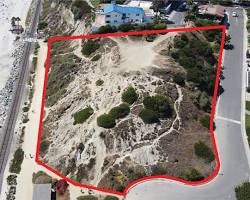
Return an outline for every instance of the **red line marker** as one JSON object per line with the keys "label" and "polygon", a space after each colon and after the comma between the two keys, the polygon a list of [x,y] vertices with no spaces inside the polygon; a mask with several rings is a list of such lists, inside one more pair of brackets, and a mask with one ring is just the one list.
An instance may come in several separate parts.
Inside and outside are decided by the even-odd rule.
{"label": "red line marker", "polygon": [[[68,182],[75,186],[82,187],[99,191],[117,195],[125,196],[131,188],[140,183],[146,181],[154,179],[165,179],[172,180],[193,186],[207,183],[216,177],[218,173],[220,168],[220,164],[219,155],[215,139],[213,128],[213,124],[216,106],[218,89],[220,76],[221,66],[224,46],[226,29],[225,25],[221,25],[217,26],[192,27],[182,28],[178,28],[159,30],[153,30],[134,32],[123,32],[102,34],[98,34],[77,36],[73,36],[61,37],[57,36],[48,38],[48,48],[47,52],[46,65],[44,85],[43,89],[41,109],[37,143],[35,160],[37,164],[42,166]],[[74,181],[70,179],[44,163],[39,160],[40,149],[40,145],[42,130],[42,123],[44,115],[44,111],[46,95],[46,89],[48,77],[48,72],[50,60],[50,52],[53,42],[58,41],[72,40],[79,39],[99,38],[106,37],[118,37],[130,35],[141,35],[162,33],[173,32],[198,31],[213,30],[220,29],[222,30],[222,37],[220,45],[220,51],[218,61],[216,76],[213,98],[212,103],[212,108],[210,118],[210,130],[215,157],[216,163],[216,167],[212,174],[205,179],[200,181],[192,182],[181,179],[176,177],[160,175],[161,176],[150,176],[139,179],[133,182],[128,184],[123,192],[119,192],[93,186],[82,184]]]}

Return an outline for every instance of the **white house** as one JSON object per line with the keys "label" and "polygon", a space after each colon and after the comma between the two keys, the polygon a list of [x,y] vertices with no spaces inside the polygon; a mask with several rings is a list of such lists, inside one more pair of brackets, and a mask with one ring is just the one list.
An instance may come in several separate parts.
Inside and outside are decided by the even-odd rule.
{"label": "white house", "polygon": [[148,9],[146,10],[139,6],[121,5],[115,4],[117,3],[112,2],[111,4],[104,4],[103,8],[96,12],[96,19],[94,25],[96,27],[98,27],[109,24],[112,26],[118,26],[125,23],[137,24],[154,22],[153,21],[154,17],[154,13],[152,12],[148,12]]}

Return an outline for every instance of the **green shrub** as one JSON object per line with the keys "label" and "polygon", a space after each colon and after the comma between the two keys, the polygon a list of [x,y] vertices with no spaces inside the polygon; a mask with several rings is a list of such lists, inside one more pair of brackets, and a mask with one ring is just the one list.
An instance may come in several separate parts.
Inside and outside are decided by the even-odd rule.
{"label": "green shrub", "polygon": [[197,170],[193,168],[191,169],[187,172],[185,173],[184,178],[185,180],[192,181],[199,181],[204,179],[204,176]]}
{"label": "green shrub", "polygon": [[74,124],[81,124],[85,122],[94,112],[94,111],[90,106],[73,114],[74,120]]}
{"label": "green shrub", "polygon": [[139,113],[139,117],[143,120],[144,123],[149,124],[155,123],[159,122],[158,115],[155,111],[148,109],[144,109]]}
{"label": "green shrub", "polygon": [[22,121],[23,123],[27,123],[29,120],[28,115],[24,115],[24,117]]}
{"label": "green shrub", "polygon": [[12,175],[12,174],[8,176],[7,179],[7,184],[10,185],[17,185],[17,181],[16,178],[17,180],[17,175]]}
{"label": "green shrub", "polygon": [[39,22],[38,27],[39,30],[45,29],[48,25],[48,23],[44,21],[40,21],[42,22]]}
{"label": "green shrub", "polygon": [[245,118],[245,123],[246,133],[248,137],[248,142],[250,146],[250,115],[247,115],[246,113]]}
{"label": "green shrub", "polygon": [[24,157],[24,151],[20,148],[19,148],[15,151],[14,156],[14,157],[11,163],[9,171],[12,173],[14,173],[19,174],[21,170],[21,165],[23,161]]}
{"label": "green shrub", "polygon": [[178,73],[174,75],[173,80],[175,83],[181,86],[184,86],[185,84],[185,80],[184,75],[183,75],[179,73]]}
{"label": "green shrub", "polygon": [[205,111],[206,111],[210,110],[210,106],[211,102],[210,104],[210,99],[208,95],[204,92],[202,92],[199,97],[199,107]]}
{"label": "green shrub", "polygon": [[92,40],[89,40],[85,42],[84,43],[82,47],[82,51],[83,55],[88,56],[96,51],[100,46],[98,43]]}
{"label": "green shrub", "polygon": [[40,152],[43,154],[48,150],[50,143],[48,140],[42,140],[40,144]]}
{"label": "green shrub", "polygon": [[206,114],[206,115],[203,116],[200,120],[200,122],[205,128],[210,129],[210,116]]}
{"label": "green shrub", "polygon": [[167,27],[168,26],[164,23],[158,23],[154,25],[154,29],[159,30],[166,29]]}
{"label": "green shrub", "polygon": [[23,107],[22,111],[23,109],[23,112],[28,112],[29,111],[29,107],[28,106],[24,106],[26,107]]}
{"label": "green shrub", "polygon": [[212,162],[215,158],[214,154],[211,149],[210,147],[209,147],[204,143],[200,141],[197,143],[195,143],[194,147],[195,153],[197,156],[202,158],[209,162]]}
{"label": "green shrub", "polygon": [[100,79],[99,78],[96,82],[96,86],[100,86],[103,85],[104,81]]}
{"label": "green shrub", "polygon": [[71,10],[73,12],[75,21],[80,19],[87,15],[88,14],[90,14],[92,9],[86,1],[80,0],[75,0],[72,5]]}
{"label": "green shrub", "polygon": [[250,198],[250,183],[248,182],[246,182],[242,184],[241,185],[236,187],[235,190],[237,200],[249,200]]}
{"label": "green shrub", "polygon": [[172,115],[172,109],[170,105],[169,100],[166,96],[158,95],[154,96],[148,96],[144,98],[143,103],[146,109],[147,109],[151,110],[155,112],[159,118],[171,117]]}
{"label": "green shrub", "polygon": [[114,118],[117,119],[126,117],[129,114],[130,110],[130,109],[127,103],[123,103],[119,105],[120,106],[115,107],[110,110],[109,115],[110,115]]}
{"label": "green shrub", "polygon": [[98,198],[92,195],[84,195],[86,196],[81,196],[77,197],[77,200],[98,200]]}
{"label": "green shrub", "polygon": [[98,53],[97,55],[93,56],[91,60],[92,61],[98,61],[101,57],[100,53],[99,55]]}
{"label": "green shrub", "polygon": [[186,46],[187,42],[181,39],[182,38],[178,36],[174,38],[174,44],[175,48],[182,48]]}
{"label": "green shrub", "polygon": [[116,27],[114,26],[108,25],[104,25],[106,26],[102,26],[98,29],[97,33],[101,34],[106,33],[112,33],[117,31]]}
{"label": "green shrub", "polygon": [[132,86],[129,86],[122,94],[122,101],[131,105],[132,104],[137,100],[138,96],[138,95],[135,90]]}
{"label": "green shrub", "polygon": [[133,28],[135,28],[133,24],[121,24],[118,28],[119,31],[126,32],[133,30],[135,29]]}
{"label": "green shrub", "polygon": [[112,128],[116,125],[115,120],[110,114],[104,114],[102,115],[97,118],[97,122],[98,126],[105,128]]}
{"label": "green shrub", "polygon": [[119,200],[119,198],[115,196],[111,196],[109,195],[105,197],[104,200]]}

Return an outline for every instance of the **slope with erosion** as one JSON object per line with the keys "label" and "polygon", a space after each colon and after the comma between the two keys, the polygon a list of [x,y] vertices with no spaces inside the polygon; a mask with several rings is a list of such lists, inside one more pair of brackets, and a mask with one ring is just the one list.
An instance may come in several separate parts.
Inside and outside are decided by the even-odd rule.
{"label": "slope with erosion", "polygon": [[[191,75],[197,73],[196,69],[200,69],[201,76],[208,78],[205,73],[215,72],[216,53],[210,46],[214,46],[213,42],[208,43],[206,36],[201,32],[180,33],[170,33],[163,35],[158,35],[155,41],[150,43],[145,41],[145,37],[139,36],[133,36],[118,38],[107,38],[97,39],[93,42],[98,44],[94,51],[82,56],[80,51],[87,41],[79,42],[56,42],[53,46],[46,96],[46,116],[44,120],[40,154],[41,160],[61,173],[78,182],[97,186],[121,192],[127,184],[142,177],[152,175],[170,175],[193,181],[200,180],[210,175],[215,166],[214,157],[208,160],[196,152],[200,141],[206,146],[207,151],[211,154],[211,141],[209,131],[204,125],[207,120],[201,120],[210,110],[210,87],[204,87],[204,80],[195,79]],[[146,123],[141,116],[142,111],[145,106],[145,98],[159,95],[167,98],[171,109],[171,114],[159,118],[156,123]],[[133,87],[138,97],[129,106],[130,112],[124,116],[116,119],[110,128],[105,128],[98,126],[98,117],[105,113],[110,113],[112,109],[120,105],[123,100],[123,94],[129,87]],[[209,46],[209,51],[205,51],[196,56],[200,62],[192,62],[195,66],[183,66],[185,61],[195,56],[186,51],[192,44],[195,52],[200,44]],[[91,108],[91,111],[84,121],[77,123],[75,118],[76,114],[87,108]]]}

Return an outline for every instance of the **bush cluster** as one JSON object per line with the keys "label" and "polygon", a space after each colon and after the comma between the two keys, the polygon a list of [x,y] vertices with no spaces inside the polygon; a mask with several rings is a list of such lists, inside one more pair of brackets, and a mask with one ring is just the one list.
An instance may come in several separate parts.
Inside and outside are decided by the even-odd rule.
{"label": "bush cluster", "polygon": [[72,5],[71,8],[71,10],[74,15],[74,17],[75,21],[81,19],[87,14],[91,13],[92,8],[89,5],[86,1],[82,0],[75,0]]}
{"label": "bush cluster", "polygon": [[155,123],[159,122],[159,119],[157,113],[155,111],[148,109],[144,109],[139,113],[139,117],[143,120],[144,123],[148,124]]}
{"label": "bush cluster", "polygon": [[192,181],[199,181],[204,179],[204,176],[197,170],[193,168],[191,169],[187,172],[185,173],[184,178],[185,180]]}
{"label": "bush cluster", "polygon": [[48,23],[44,21],[40,21],[42,22],[39,22],[38,27],[39,30],[41,30],[45,29],[48,25]]}
{"label": "bush cluster", "polygon": [[202,91],[204,91],[210,95],[214,94],[213,93],[215,78],[216,74],[216,70],[213,66],[216,62],[213,50],[209,43],[198,39],[197,38],[189,39],[183,33],[181,36],[177,36],[174,40],[174,45],[176,49],[172,54],[172,57],[182,66],[187,70],[187,80],[194,83]]}
{"label": "bush cluster", "polygon": [[14,173],[19,174],[21,170],[21,165],[23,161],[24,157],[24,151],[20,148],[19,148],[15,151],[14,156],[14,157],[11,163],[9,171],[12,173]]}
{"label": "bush cluster", "polygon": [[159,122],[159,119],[162,118],[167,118],[172,116],[172,110],[171,106],[169,102],[169,99],[165,96],[159,95],[155,95],[157,96],[148,96],[144,98],[143,103],[145,108],[139,113],[139,117],[143,120],[143,122],[148,124],[155,123]]}
{"label": "bush cluster", "polygon": [[98,200],[98,198],[92,195],[84,195],[86,196],[81,196],[77,197],[77,200]]}
{"label": "bush cluster", "polygon": [[118,106],[111,109],[109,113],[113,118],[117,119],[126,117],[129,114],[130,110],[129,105],[127,103],[123,103]]}
{"label": "bush cluster", "polygon": [[93,53],[98,49],[99,49],[100,45],[98,44],[99,43],[93,40],[89,40],[85,42],[84,43],[82,47],[82,51],[83,55],[88,56]]}
{"label": "bush cluster", "polygon": [[204,143],[200,141],[196,143],[195,143],[194,147],[195,153],[197,156],[204,159],[208,162],[212,162],[215,158],[214,154],[210,147],[209,147]]}
{"label": "bush cluster", "polygon": [[248,182],[246,182],[241,185],[236,187],[235,190],[237,200],[249,200],[250,198],[250,183]]}
{"label": "bush cluster", "polygon": [[174,75],[173,80],[175,83],[181,86],[184,86],[185,84],[185,78],[183,74],[178,73]]}
{"label": "bush cluster", "polygon": [[43,154],[48,150],[50,143],[48,140],[45,139],[41,141],[40,146],[40,150],[41,154]]}
{"label": "bush cluster", "polygon": [[98,126],[105,128],[111,128],[115,127],[116,123],[115,120],[114,116],[113,118],[110,114],[106,114],[106,113],[102,115],[97,118],[97,122]]}
{"label": "bush cluster", "polygon": [[122,101],[131,105],[138,99],[138,95],[135,90],[132,86],[129,86],[122,94]]}
{"label": "bush cluster", "polygon": [[210,115],[207,114],[203,116],[200,120],[200,122],[205,128],[210,129]]}
{"label": "bush cluster", "polygon": [[119,198],[115,196],[111,196],[109,195],[105,197],[104,200],[119,200]]}
{"label": "bush cluster", "polygon": [[123,32],[134,31],[151,30],[160,30],[168,28],[166,27],[168,26],[164,23],[148,23],[146,24],[140,24],[142,25],[134,24],[123,24],[118,27],[113,26],[109,25],[101,26],[97,31],[97,33],[113,33],[119,31]]}
{"label": "bush cluster", "polygon": [[167,118],[172,116],[172,110],[171,106],[169,102],[169,99],[165,96],[159,95],[155,95],[157,96],[148,96],[144,98],[143,103],[145,108],[151,110],[155,112],[159,118]]}
{"label": "bush cluster", "polygon": [[90,106],[73,114],[74,120],[74,124],[81,124],[85,122],[94,112],[93,108],[91,108]]}

